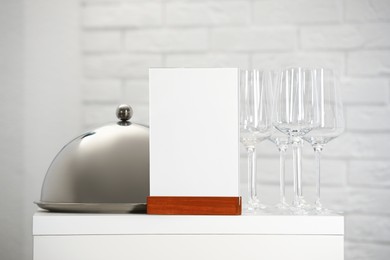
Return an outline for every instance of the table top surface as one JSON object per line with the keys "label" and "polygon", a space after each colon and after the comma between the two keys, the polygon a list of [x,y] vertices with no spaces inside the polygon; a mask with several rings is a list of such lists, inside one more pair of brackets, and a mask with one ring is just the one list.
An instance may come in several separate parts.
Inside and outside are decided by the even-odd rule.
{"label": "table top surface", "polygon": [[280,234],[291,235],[295,234],[300,235],[344,235],[344,217],[340,215],[303,216],[291,215],[251,215],[229,216],[206,216],[160,215],[134,214],[101,214],[67,213],[55,213],[44,211],[38,211],[34,214],[33,221],[33,236],[46,235],[110,235],[163,234],[167,235],[172,234],[221,234],[228,235],[243,234],[254,235],[258,234],[269,235],[276,235]]}

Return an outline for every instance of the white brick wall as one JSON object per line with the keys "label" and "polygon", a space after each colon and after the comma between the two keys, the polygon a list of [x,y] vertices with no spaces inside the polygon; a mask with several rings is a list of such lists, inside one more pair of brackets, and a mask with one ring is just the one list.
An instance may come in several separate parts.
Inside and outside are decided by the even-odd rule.
{"label": "white brick wall", "polygon": [[387,36],[390,31],[390,24],[382,24],[343,25],[317,26],[303,27],[301,33],[302,47],[306,49],[324,49],[345,50],[349,50],[361,48],[367,49],[378,48],[383,48],[390,47],[390,37]]}
{"label": "white brick wall", "polygon": [[296,31],[292,28],[271,28],[220,28],[212,29],[211,33],[210,48],[214,51],[241,51],[245,52],[252,51],[293,51],[296,44]]}
{"label": "white brick wall", "polygon": [[95,80],[91,79],[84,82],[83,86],[83,90],[84,101],[93,102],[118,102],[122,96],[122,82],[118,79],[111,79]]}
{"label": "white brick wall", "polygon": [[121,53],[117,54],[112,54],[86,55],[84,61],[84,73],[87,78],[119,78],[123,79],[128,78],[147,78],[148,72],[148,67],[159,67],[163,66],[163,62],[162,55],[156,54],[134,54]]}
{"label": "white brick wall", "polygon": [[83,50],[86,52],[113,52],[120,51],[122,43],[121,41],[122,35],[120,31],[111,30],[109,31],[85,31],[83,34]]}
{"label": "white brick wall", "polygon": [[342,2],[337,0],[329,0],[325,1],[321,0],[293,0],[295,1],[287,0],[264,0],[259,1],[254,1],[254,20],[257,25],[270,24],[307,24],[340,22],[342,19]]}
{"label": "white brick wall", "polygon": [[390,76],[390,50],[365,50],[361,51],[352,52],[348,53],[347,61],[348,67],[347,71],[349,75],[356,76],[379,76],[381,75],[386,76]]}
{"label": "white brick wall", "polygon": [[87,4],[84,6],[83,19],[83,26],[87,28],[113,28],[140,27],[157,26],[161,24],[162,20],[162,11],[161,13],[162,5],[160,1],[150,1],[146,2],[142,1],[125,3],[112,1],[114,2],[107,4]]}
{"label": "white brick wall", "polygon": [[[84,121],[86,127],[115,120],[114,113],[116,105],[121,102],[131,103],[135,111],[134,121],[148,124],[148,92],[147,71],[148,67],[264,67],[277,68],[281,66],[321,66],[334,68],[340,78],[341,92],[345,105],[346,133],[328,145],[323,151],[323,195],[324,203],[335,209],[344,210],[346,215],[346,259],[387,259],[390,252],[390,211],[388,206],[390,198],[390,92],[390,0],[200,0],[196,1],[164,0],[80,0],[83,12],[81,21],[84,75]],[[260,179],[259,190],[265,202],[274,204],[278,198],[278,161],[276,149],[270,142],[264,142],[258,146],[259,154]],[[314,198],[313,157],[310,146],[306,145],[304,149],[304,192],[310,202]],[[288,195],[291,196],[291,168],[287,170]],[[291,154],[287,163],[291,166]],[[246,166],[244,156],[241,165]]]}
{"label": "white brick wall", "polygon": [[168,25],[187,26],[194,26],[201,25],[206,27],[220,25],[246,25],[250,23],[250,16],[248,16],[251,6],[249,1],[227,1],[221,4],[221,1],[171,1],[166,3],[166,21]]}
{"label": "white brick wall", "polygon": [[348,181],[351,185],[358,187],[385,188],[390,188],[390,178],[388,177],[390,170],[390,160],[378,160],[374,162],[369,160],[351,160],[349,163],[349,170],[354,174],[350,174]]}
{"label": "white brick wall", "polygon": [[363,104],[378,105],[384,105],[388,103],[389,97],[389,86],[388,79],[384,78],[346,78],[341,81],[341,92],[344,104],[349,105],[359,105]]}
{"label": "white brick wall", "polygon": [[390,21],[389,12],[390,14],[390,2],[387,0],[345,0],[345,20],[353,22],[369,22],[386,21]]}
{"label": "white brick wall", "polygon": [[208,33],[207,29],[197,28],[194,29],[191,28],[187,29],[153,29],[149,30],[145,29],[139,30],[131,30],[126,33],[126,37],[125,49],[131,52],[155,52],[159,53],[164,52],[193,52],[206,51],[208,47]]}

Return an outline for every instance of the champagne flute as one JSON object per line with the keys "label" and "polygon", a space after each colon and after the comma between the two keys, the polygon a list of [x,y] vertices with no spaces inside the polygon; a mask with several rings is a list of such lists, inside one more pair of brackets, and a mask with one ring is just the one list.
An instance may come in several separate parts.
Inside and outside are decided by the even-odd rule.
{"label": "champagne flute", "polygon": [[292,145],[293,155],[293,164],[294,196],[293,205],[298,213],[305,213],[304,208],[306,204],[304,200],[302,192],[301,149],[303,136],[319,125],[319,117],[317,87],[314,83],[313,74],[312,70],[300,68],[289,68],[281,71],[274,97],[273,125],[281,132],[289,136]]}
{"label": "champagne flute", "polygon": [[311,144],[314,150],[315,156],[316,191],[315,210],[320,213],[325,213],[328,211],[323,208],[320,199],[320,180],[321,176],[320,169],[320,160],[323,147],[330,141],[337,137],[344,131],[345,125],[343,113],[343,107],[340,95],[333,71],[329,69],[319,68],[321,69],[313,69],[314,81],[318,88],[319,104],[319,113],[320,123],[318,127],[314,129],[303,138]]}
{"label": "champagne flute", "polygon": [[265,206],[261,204],[258,197],[256,185],[257,185],[256,175],[257,171],[257,166],[256,145],[270,136],[272,130],[271,111],[271,100],[269,88],[270,86],[270,78],[268,72],[256,70],[242,70],[239,75],[240,81],[240,141],[246,148],[248,159],[248,186],[249,198],[245,209],[250,212],[259,209],[265,208]]}

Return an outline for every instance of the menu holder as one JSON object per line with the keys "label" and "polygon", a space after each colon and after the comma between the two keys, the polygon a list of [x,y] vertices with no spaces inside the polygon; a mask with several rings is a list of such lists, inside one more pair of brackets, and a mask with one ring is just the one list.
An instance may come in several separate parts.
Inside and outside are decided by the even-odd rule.
{"label": "menu holder", "polygon": [[238,68],[158,68],[149,70],[150,140],[150,193],[147,204],[147,214],[198,215],[241,215],[241,201],[239,185],[239,108]]}

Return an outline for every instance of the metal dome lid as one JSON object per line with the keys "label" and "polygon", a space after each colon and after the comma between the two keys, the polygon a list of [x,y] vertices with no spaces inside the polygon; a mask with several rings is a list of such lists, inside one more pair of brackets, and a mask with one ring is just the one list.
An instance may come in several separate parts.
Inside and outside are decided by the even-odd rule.
{"label": "metal dome lid", "polygon": [[41,201],[36,203],[42,208],[54,211],[75,212],[105,212],[122,211],[127,212],[144,210],[147,196],[149,196],[149,127],[142,125],[136,124],[129,121],[133,114],[132,108],[127,105],[120,105],[115,112],[120,121],[106,125],[85,133],[77,137],[64,146],[54,159],[46,174],[41,192]]}

